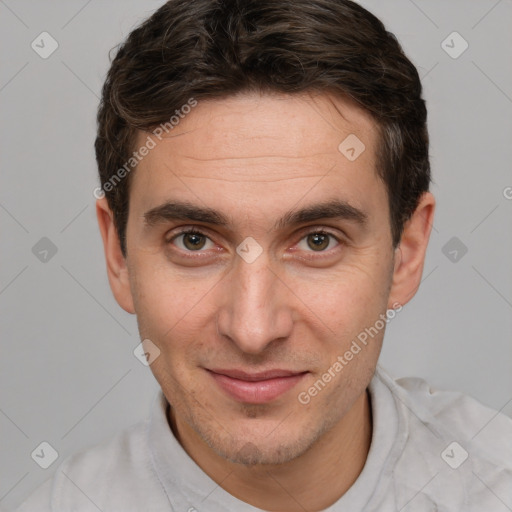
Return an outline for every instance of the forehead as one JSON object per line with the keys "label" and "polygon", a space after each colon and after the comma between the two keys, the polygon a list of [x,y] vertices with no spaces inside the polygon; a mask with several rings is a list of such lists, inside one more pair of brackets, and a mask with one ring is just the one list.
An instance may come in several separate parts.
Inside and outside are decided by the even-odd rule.
{"label": "forehead", "polygon": [[[201,100],[186,114],[182,113],[181,117],[173,116],[174,125],[162,133],[161,140],[157,141],[160,146],[166,144],[174,146],[174,151],[178,154],[186,138],[186,151],[213,160],[233,157],[233,151],[238,151],[242,157],[256,157],[276,155],[281,156],[301,157],[324,151],[329,152],[336,148],[346,135],[354,133],[368,145],[372,145],[376,132],[375,120],[368,113],[349,100],[325,94],[280,95],[276,94],[245,93],[226,98],[214,100]],[[152,133],[139,131],[136,146],[142,145],[146,136]]]}
{"label": "forehead", "polygon": [[136,147],[142,146],[149,136],[157,143],[140,162],[132,178],[130,202],[146,209],[168,200],[170,195],[208,204],[219,201],[218,192],[222,189],[224,203],[243,207],[258,204],[254,211],[263,214],[279,206],[276,202],[286,197],[295,202],[308,198],[312,200],[337,191],[359,206],[372,191],[378,195],[385,194],[383,184],[377,175],[375,154],[378,132],[375,122],[368,113],[347,100],[327,95],[273,95],[248,93],[222,99],[201,101],[187,114],[182,114],[178,123],[158,140],[151,132],[139,132]]}

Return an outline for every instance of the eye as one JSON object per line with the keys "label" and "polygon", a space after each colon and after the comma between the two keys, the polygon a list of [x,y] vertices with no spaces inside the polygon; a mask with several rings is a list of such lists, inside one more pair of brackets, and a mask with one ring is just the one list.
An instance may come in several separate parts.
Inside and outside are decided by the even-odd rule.
{"label": "eye", "polygon": [[336,247],[339,243],[338,239],[333,235],[324,231],[320,230],[320,231],[311,232],[302,238],[298,245],[298,249],[307,251],[311,250],[315,252],[325,252],[328,248],[330,249]]}
{"label": "eye", "polygon": [[193,252],[210,249],[215,245],[206,235],[199,231],[193,229],[189,229],[181,232],[173,236],[168,242],[176,245],[180,249],[184,251]]}

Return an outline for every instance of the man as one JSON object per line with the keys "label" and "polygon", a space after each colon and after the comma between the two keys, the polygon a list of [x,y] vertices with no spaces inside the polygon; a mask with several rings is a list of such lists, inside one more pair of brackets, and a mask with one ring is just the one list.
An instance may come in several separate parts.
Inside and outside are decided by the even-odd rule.
{"label": "man", "polygon": [[96,152],[101,182],[97,210],[111,288],[120,306],[137,317],[144,353],[161,388],[150,418],[101,445],[69,457],[20,510],[185,511],[435,511],[505,510],[512,505],[511,420],[460,394],[435,391],[419,379],[392,380],[377,364],[386,325],[418,291],[436,203],[431,193],[426,110],[417,73],[395,39],[372,14],[348,0],[170,1],[130,34],[113,61],[105,83],[99,112]]}

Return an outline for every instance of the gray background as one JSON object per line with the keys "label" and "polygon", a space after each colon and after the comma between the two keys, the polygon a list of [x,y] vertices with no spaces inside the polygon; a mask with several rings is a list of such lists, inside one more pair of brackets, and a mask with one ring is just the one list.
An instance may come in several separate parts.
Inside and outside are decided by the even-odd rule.
{"label": "gray background", "polygon": [[[17,505],[29,492],[51,475],[63,458],[81,448],[94,444],[146,416],[158,386],[150,373],[132,354],[139,341],[135,318],[122,311],[112,297],[106,277],[102,246],[96,223],[92,191],[97,185],[93,146],[98,98],[108,63],[108,52],[141,20],[162,4],[162,0],[56,1],[0,0],[1,74],[0,81],[2,186],[0,192],[0,219],[3,238],[0,278],[2,337],[0,420],[0,505],[7,510]],[[421,287],[415,299],[390,323],[380,363],[396,376],[421,376],[435,387],[461,390],[494,408],[512,415],[512,198],[512,172],[512,76],[512,4],[510,0],[449,1],[376,0],[360,2],[383,20],[399,39],[422,75],[428,105],[432,163],[438,209]],[[30,455],[43,440],[48,442],[59,452],[59,459],[46,470],[39,468]],[[42,59],[30,46],[42,31],[48,31],[60,46],[48,59]],[[447,54],[441,43],[455,30],[468,42],[469,48],[456,59]],[[31,250],[45,236],[58,248],[45,262]],[[451,38],[446,43],[458,52],[463,41]]]}

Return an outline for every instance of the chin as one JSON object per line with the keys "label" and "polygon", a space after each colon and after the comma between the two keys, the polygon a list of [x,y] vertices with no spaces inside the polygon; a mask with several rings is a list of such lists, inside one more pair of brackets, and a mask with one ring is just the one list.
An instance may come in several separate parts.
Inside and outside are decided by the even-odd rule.
{"label": "chin", "polygon": [[265,465],[278,465],[287,463],[303,454],[307,449],[302,442],[295,443],[281,444],[277,446],[270,445],[264,442],[256,444],[249,441],[246,442],[242,441],[236,446],[242,446],[238,449],[232,445],[230,446],[221,446],[217,444],[208,442],[209,445],[218,455],[231,462],[248,466]]}
{"label": "chin", "polygon": [[204,425],[198,428],[193,427],[198,434],[217,455],[231,462],[248,466],[263,465],[278,465],[287,463],[299,457],[308,451],[325,432],[330,426],[323,424],[315,426],[311,425],[305,425],[301,428],[298,424],[294,424],[292,429],[283,422],[283,428],[276,427],[272,430],[265,429],[265,434],[259,434],[248,432],[235,437],[226,432],[213,431]]}

